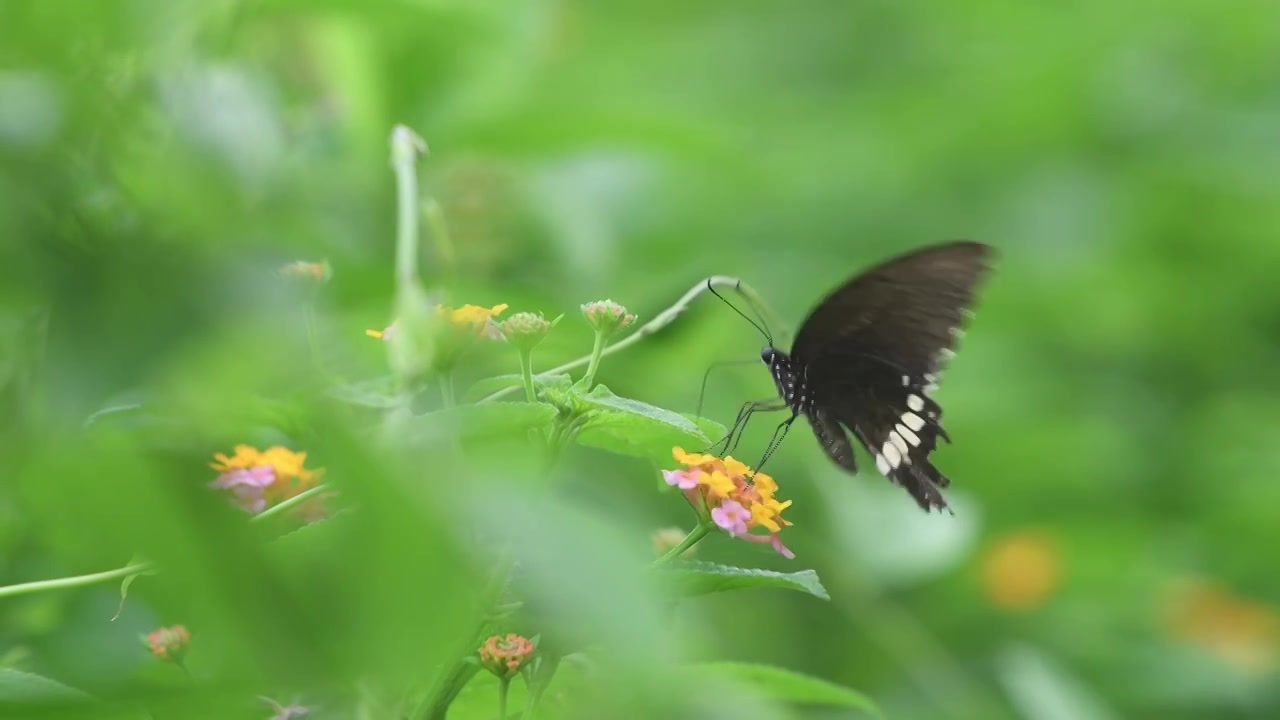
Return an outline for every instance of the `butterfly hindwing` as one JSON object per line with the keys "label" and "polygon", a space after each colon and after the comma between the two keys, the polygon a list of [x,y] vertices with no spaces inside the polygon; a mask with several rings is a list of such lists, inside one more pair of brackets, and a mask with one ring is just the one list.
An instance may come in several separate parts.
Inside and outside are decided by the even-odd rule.
{"label": "butterfly hindwing", "polygon": [[929,460],[939,438],[950,441],[941,425],[942,407],[930,396],[961,334],[977,285],[988,271],[989,247],[975,243],[963,242],[928,248],[894,259],[860,275],[827,297],[809,316],[798,332],[791,356],[794,367],[801,368],[816,410],[809,413],[813,427],[829,456],[850,470],[828,447],[832,423],[847,427],[876,459],[877,469],[894,483],[903,486],[925,510],[947,507],[938,489],[950,482]]}

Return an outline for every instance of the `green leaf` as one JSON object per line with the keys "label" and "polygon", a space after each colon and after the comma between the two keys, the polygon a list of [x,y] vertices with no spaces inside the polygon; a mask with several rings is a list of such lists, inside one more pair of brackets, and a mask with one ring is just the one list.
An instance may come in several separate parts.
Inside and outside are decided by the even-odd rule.
{"label": "green leaf", "polygon": [[813,704],[858,709],[871,716],[881,717],[879,710],[867,697],[856,691],[820,678],[769,665],[733,662],[708,662],[691,665],[691,675],[708,680],[728,680],[745,685],[766,698],[796,704]]}
{"label": "green leaf", "polygon": [[681,596],[688,597],[747,588],[778,588],[804,592],[824,600],[831,600],[814,570],[806,570],[790,573],[736,567],[700,561],[676,561],[661,570],[671,588]]}
{"label": "green leaf", "polygon": [[[119,618],[123,611],[128,594],[129,589],[134,580],[141,575],[153,575],[159,572],[153,569],[139,572],[126,576],[121,583],[120,592],[121,596],[117,611],[111,619],[112,623]],[[125,567],[146,562],[144,558],[136,555],[129,560]]]}
{"label": "green leaf", "polygon": [[576,439],[582,444],[621,454],[649,459],[660,465],[670,465],[672,447],[680,446],[692,451],[705,448],[712,441],[694,422],[674,412],[639,401],[614,395],[607,387],[600,385],[587,394],[576,394],[576,400],[589,415]]}
{"label": "green leaf", "polygon": [[548,427],[557,416],[556,407],[543,403],[513,402],[495,402],[460,406],[425,414],[413,420],[411,432],[418,437],[456,435],[467,437],[488,437],[508,435],[533,428]]}
{"label": "green leaf", "polygon": [[6,705],[16,705],[84,703],[94,701],[91,697],[83,692],[46,677],[7,668],[0,668],[0,708]]}
{"label": "green leaf", "polygon": [[[488,396],[495,392],[511,387],[520,387],[523,382],[521,374],[504,374],[479,380],[470,385],[464,394],[464,398],[469,401],[476,401]],[[566,390],[572,386],[572,380],[568,374],[540,375],[534,374],[533,379],[535,387],[539,389],[548,389]]]}

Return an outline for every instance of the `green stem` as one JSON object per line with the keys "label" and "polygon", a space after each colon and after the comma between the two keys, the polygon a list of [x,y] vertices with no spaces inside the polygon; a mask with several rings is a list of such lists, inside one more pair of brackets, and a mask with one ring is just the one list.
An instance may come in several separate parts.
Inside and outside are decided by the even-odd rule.
{"label": "green stem", "polygon": [[653,566],[659,566],[665,564],[677,558],[686,551],[704,538],[711,530],[714,526],[714,523],[707,521],[701,521],[686,537],[682,542],[654,561]]}
{"label": "green stem", "polygon": [[148,563],[138,563],[114,570],[91,574],[25,583],[0,587],[0,598],[50,590],[63,589],[84,586],[123,578],[152,570],[152,566]]}
{"label": "green stem", "polygon": [[397,182],[398,199],[397,206],[398,212],[396,266],[396,283],[398,289],[414,286],[418,283],[418,189],[416,163],[418,156],[426,151],[425,142],[406,126],[398,125],[393,129],[391,140],[392,163]]}
{"label": "green stem", "polygon": [[453,382],[451,373],[444,372],[438,375],[438,377],[441,394],[442,407],[447,409],[454,407],[455,403]]}
{"label": "green stem", "polygon": [[520,349],[520,359],[522,380],[525,388],[527,400],[532,403],[537,401],[532,372],[531,350],[527,349]]}
{"label": "green stem", "polygon": [[501,678],[498,689],[498,700],[499,708],[498,719],[505,720],[507,713],[508,692],[510,683],[510,678]]}
{"label": "green stem", "polygon": [[605,337],[603,333],[597,331],[587,370],[582,381],[586,390],[589,391],[591,387],[603,353]]}
{"label": "green stem", "polygon": [[[754,290],[737,278],[719,275],[701,280],[672,305],[648,322],[640,326],[628,336],[604,348],[598,356],[603,357],[622,350],[660,331],[674,322],[676,318],[688,308],[693,300],[711,287],[733,287],[761,307],[773,326],[779,328],[785,327],[778,319],[776,314],[766,305]],[[551,376],[567,372],[589,363],[596,353],[591,353],[540,374],[540,376]],[[498,391],[478,401],[483,402],[494,401],[515,391],[516,387],[509,387]]]}
{"label": "green stem", "polygon": [[250,518],[249,522],[263,522],[269,518],[280,514],[330,489],[327,485],[321,484],[283,501],[278,504],[266,509]]}

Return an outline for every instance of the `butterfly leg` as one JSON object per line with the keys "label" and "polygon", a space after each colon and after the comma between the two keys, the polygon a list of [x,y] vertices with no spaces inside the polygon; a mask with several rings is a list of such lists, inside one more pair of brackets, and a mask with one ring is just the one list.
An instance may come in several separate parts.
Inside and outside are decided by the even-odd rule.
{"label": "butterfly leg", "polygon": [[785,409],[788,405],[780,398],[750,401],[743,404],[738,413],[733,425],[726,436],[710,446],[709,450],[714,450],[716,455],[722,456],[733,451],[736,447],[751,415],[757,412],[769,412]]}
{"label": "butterfly leg", "polygon": [[778,425],[771,439],[761,460],[756,466],[757,473],[785,438],[792,424],[799,415],[794,412],[789,418]]}

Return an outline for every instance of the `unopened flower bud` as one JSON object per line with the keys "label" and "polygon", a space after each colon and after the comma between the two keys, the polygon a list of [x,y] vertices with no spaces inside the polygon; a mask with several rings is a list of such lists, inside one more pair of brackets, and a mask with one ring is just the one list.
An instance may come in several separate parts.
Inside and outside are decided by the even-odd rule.
{"label": "unopened flower bud", "polygon": [[588,303],[581,306],[584,317],[596,332],[608,337],[613,335],[632,324],[636,320],[636,316],[627,312],[625,307],[611,300],[605,300]]}
{"label": "unopened flower bud", "polygon": [[530,640],[511,632],[505,639],[498,636],[489,637],[478,651],[484,667],[501,679],[509,679],[517,673],[522,665],[526,664],[536,649]]}
{"label": "unopened flower bud", "polygon": [[550,322],[537,313],[524,312],[515,314],[500,323],[499,327],[504,337],[512,344],[524,350],[529,350],[538,345],[563,316],[558,317]]}
{"label": "unopened flower bud", "polygon": [[160,659],[181,664],[183,658],[190,642],[190,632],[182,625],[175,625],[170,627],[163,627],[146,634],[142,639],[149,651]]}
{"label": "unopened flower bud", "polygon": [[[655,532],[652,538],[653,546],[656,555],[663,556],[686,540],[687,533],[679,528],[670,527],[661,529]],[[694,552],[695,547],[691,546],[678,556],[684,558],[690,557]]]}

